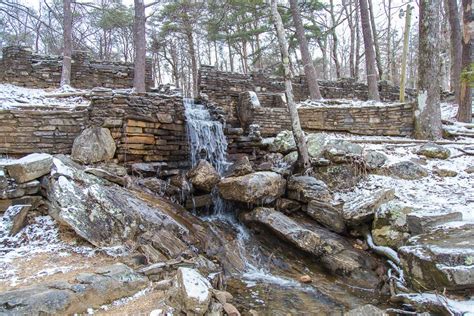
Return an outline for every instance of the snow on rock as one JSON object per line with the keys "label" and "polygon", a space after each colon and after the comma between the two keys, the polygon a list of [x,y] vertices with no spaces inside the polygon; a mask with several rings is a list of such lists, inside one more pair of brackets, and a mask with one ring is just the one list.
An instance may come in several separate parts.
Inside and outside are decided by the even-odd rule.
{"label": "snow on rock", "polygon": [[333,99],[327,100],[323,99],[318,101],[312,100],[306,100],[297,104],[297,107],[305,107],[303,108],[312,107],[334,107],[343,108],[348,107],[346,108],[363,107],[383,107],[390,106],[399,105],[399,103],[389,102],[382,102],[370,100],[366,101],[349,99]]}
{"label": "snow on rock", "polygon": [[194,315],[202,315],[207,311],[211,298],[212,293],[211,292],[212,287],[208,280],[201,275],[200,273],[193,269],[184,267],[179,267],[177,274],[177,284],[176,284],[178,292],[176,298],[185,312],[190,312]]}
{"label": "snow on rock", "polygon": [[67,93],[84,92],[70,87],[63,87],[56,90],[35,89],[22,87],[9,84],[0,84],[0,109],[8,109],[20,106],[45,106],[68,107],[73,107],[79,105],[84,105],[88,103],[82,96],[73,96],[59,98],[55,97],[59,94]]}

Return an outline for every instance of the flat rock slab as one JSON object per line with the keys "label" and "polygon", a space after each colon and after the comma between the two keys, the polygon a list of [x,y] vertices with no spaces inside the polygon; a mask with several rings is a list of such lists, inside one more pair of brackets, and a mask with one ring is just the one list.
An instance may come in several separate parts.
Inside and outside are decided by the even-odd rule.
{"label": "flat rock slab", "polygon": [[399,248],[399,252],[401,263],[407,277],[411,282],[412,286],[421,290],[440,290],[444,288],[454,291],[459,290],[474,289],[474,224],[465,222],[455,222],[444,226],[439,226],[432,229],[428,233],[413,237],[408,241],[408,245]]}
{"label": "flat rock slab", "polygon": [[11,162],[6,165],[5,168],[9,176],[13,178],[17,183],[25,183],[36,179],[46,174],[50,173],[53,161],[52,155],[41,153],[42,154],[34,153],[19,159]]}
{"label": "flat rock slab", "polygon": [[9,183],[7,187],[3,189],[0,189],[0,199],[5,200],[11,200],[20,198],[26,195],[33,195],[39,193],[40,183],[38,180],[34,180],[24,183],[18,184],[13,181],[9,181]]}
{"label": "flat rock slab", "polygon": [[287,193],[289,198],[295,200],[306,203],[312,200],[322,201],[326,202],[331,200],[332,198],[331,194],[326,184],[322,181],[310,176],[293,176],[289,178],[287,186]]}
{"label": "flat rock slab", "polygon": [[373,219],[376,209],[381,205],[393,199],[395,193],[394,189],[379,189],[367,195],[361,194],[352,199],[344,204],[342,210],[342,214],[345,221],[347,225],[358,225],[362,223],[367,222]]}
{"label": "flat rock slab", "polygon": [[77,275],[73,281],[69,282],[62,281],[50,282],[15,290],[0,293],[0,314],[28,315],[47,314],[62,314],[85,313],[88,308],[97,308],[104,304],[108,304],[118,299],[131,296],[137,292],[147,287],[148,282],[147,278],[135,272],[124,264],[116,264],[96,269],[93,273],[82,273]]}
{"label": "flat rock slab", "polygon": [[455,221],[462,221],[462,212],[453,211],[444,209],[420,209],[409,213],[406,217],[408,228],[412,235],[416,235],[424,233],[427,233],[435,226]]}

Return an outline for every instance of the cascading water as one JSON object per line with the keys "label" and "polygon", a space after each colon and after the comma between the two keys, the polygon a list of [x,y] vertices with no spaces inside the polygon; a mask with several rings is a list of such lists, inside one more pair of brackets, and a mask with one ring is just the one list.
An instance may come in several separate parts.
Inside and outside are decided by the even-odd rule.
{"label": "cascading water", "polygon": [[192,166],[194,167],[200,159],[204,159],[210,162],[218,172],[219,174],[223,174],[228,164],[226,157],[227,149],[227,141],[224,134],[222,123],[212,119],[211,115],[204,105],[194,103],[192,99],[184,98],[185,113],[187,122],[187,132],[188,140],[190,145],[191,159]]}

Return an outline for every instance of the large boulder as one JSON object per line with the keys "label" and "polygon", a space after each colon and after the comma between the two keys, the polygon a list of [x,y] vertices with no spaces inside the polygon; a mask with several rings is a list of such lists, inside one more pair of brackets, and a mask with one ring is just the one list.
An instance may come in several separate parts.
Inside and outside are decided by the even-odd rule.
{"label": "large boulder", "polygon": [[399,201],[393,200],[380,206],[376,211],[372,227],[372,236],[375,243],[380,246],[388,246],[396,249],[404,245],[410,236],[407,221],[407,214],[412,212],[413,208],[406,205]]}
{"label": "large boulder", "polygon": [[288,192],[287,193],[289,198],[295,200],[306,203],[312,200],[325,201],[330,201],[332,198],[330,191],[328,189],[326,184],[322,181],[310,176],[291,176],[288,181],[287,188]]}
{"label": "large boulder", "polygon": [[429,143],[424,145],[423,145],[415,152],[419,155],[421,155],[430,158],[445,159],[449,158],[450,154],[450,150],[434,143]]}
{"label": "large boulder", "polygon": [[331,140],[324,146],[323,153],[324,157],[331,161],[335,163],[341,163],[350,161],[353,157],[362,155],[363,149],[360,145],[352,143],[348,141],[344,140]]}
{"label": "large boulder", "polygon": [[21,158],[10,162],[4,166],[9,176],[14,179],[18,183],[25,183],[36,179],[42,176],[50,173],[53,159],[51,155],[43,153],[34,153]]}
{"label": "large boulder", "polygon": [[395,177],[407,180],[414,180],[422,178],[428,176],[428,171],[424,168],[416,163],[411,161],[401,161],[403,162],[394,163],[388,167],[389,174]]}
{"label": "large boulder", "polygon": [[333,205],[332,203],[327,202],[323,202],[315,200],[311,200],[303,209],[309,216],[315,220],[320,224],[333,231],[337,233],[343,233],[346,229],[346,224],[342,212],[342,205],[340,204]]}
{"label": "large boulder", "polygon": [[110,133],[109,129],[98,127],[91,127],[84,130],[74,141],[71,156],[73,160],[85,164],[91,164],[112,159],[114,156],[116,149],[116,144]]}
{"label": "large boulder", "polygon": [[354,277],[369,283],[373,286],[377,283],[376,278],[372,271],[374,263],[369,256],[354,249],[350,243],[342,237],[324,228],[313,223],[307,222],[301,223],[271,208],[260,207],[253,210],[252,212],[245,214],[244,219],[247,223],[255,223],[266,227],[281,239],[291,244],[300,250],[309,254],[320,260],[323,266],[332,273],[340,275]]}
{"label": "large boulder", "polygon": [[375,170],[380,168],[384,165],[387,160],[387,156],[383,153],[378,151],[371,150],[363,153],[363,158],[366,166],[368,170]]}
{"label": "large boulder", "polygon": [[187,175],[189,180],[195,189],[201,190],[205,192],[211,192],[215,185],[220,181],[220,177],[218,173],[212,165],[208,161],[201,159],[195,167],[189,171]]}
{"label": "large boulder", "polygon": [[187,315],[204,315],[208,310],[212,295],[212,287],[208,280],[202,276],[199,272],[191,268],[181,267],[177,270],[176,282],[176,289],[174,289],[175,293],[170,294],[173,296],[176,292],[176,296],[170,299],[177,305],[177,308]]}
{"label": "large boulder", "polygon": [[[155,244],[163,254],[174,253],[179,253],[183,250],[180,246],[184,243],[190,248],[197,243],[202,232],[198,230],[200,224],[192,225],[186,222],[184,217],[187,212],[183,209],[162,199],[152,197],[143,193],[139,194],[84,172],[84,168],[64,156],[61,155],[54,157],[52,175],[45,183],[47,198],[50,203],[50,215],[62,224],[70,227],[81,237],[98,247],[114,246],[132,243],[141,235],[146,232],[166,237],[166,242]],[[170,251],[169,247],[177,246],[176,251]]]}
{"label": "large boulder", "polygon": [[135,272],[124,264],[117,264],[99,268],[90,273],[79,273],[71,282],[61,281],[55,281],[8,291],[0,293],[0,314],[11,315],[39,315],[43,314],[52,315],[66,315],[78,313],[85,314],[89,308],[98,308],[103,305],[111,303],[119,298],[129,297],[147,287],[149,282],[147,278]]}
{"label": "large boulder", "polygon": [[243,176],[224,178],[218,185],[219,192],[223,199],[239,202],[255,204],[266,204],[272,202],[283,195],[285,191],[286,182],[282,176],[275,172],[263,171],[249,174]]}
{"label": "large boulder", "polygon": [[270,146],[270,151],[275,152],[286,154],[297,149],[293,134],[291,131],[286,130],[277,134]]}
{"label": "large boulder", "polygon": [[348,226],[355,226],[359,225],[363,223],[370,222],[374,217],[375,212],[378,207],[383,204],[393,199],[395,193],[394,189],[380,189],[367,194],[363,192],[354,196],[349,200],[344,203],[342,210],[343,217]]}
{"label": "large boulder", "polygon": [[307,143],[308,153],[311,158],[321,158],[323,155],[323,151],[325,146],[329,141],[329,137],[327,134],[319,133],[317,134],[309,134],[306,138]]}
{"label": "large boulder", "polygon": [[474,239],[474,224],[466,222],[458,222],[453,224],[437,227],[432,229],[427,233],[413,237],[408,241],[408,245],[400,248],[399,253],[402,266],[406,276],[414,288],[425,291],[428,290],[438,290],[444,288],[451,291],[464,290],[474,290],[474,248],[471,243]]}
{"label": "large boulder", "polygon": [[241,176],[251,173],[253,170],[252,166],[249,160],[248,156],[244,156],[240,157],[236,160],[233,163],[228,169],[225,174],[226,177],[230,177]]}
{"label": "large boulder", "polygon": [[414,235],[425,233],[429,232],[435,226],[455,221],[462,221],[462,212],[456,211],[451,210],[443,208],[421,208],[407,214],[407,223],[409,231]]}

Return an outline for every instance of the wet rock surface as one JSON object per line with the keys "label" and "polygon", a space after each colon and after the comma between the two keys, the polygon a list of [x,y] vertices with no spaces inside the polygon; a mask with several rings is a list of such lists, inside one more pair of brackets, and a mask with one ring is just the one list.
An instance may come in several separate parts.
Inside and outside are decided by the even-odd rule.
{"label": "wet rock surface", "polygon": [[192,185],[197,189],[206,192],[210,192],[216,184],[220,181],[220,177],[218,173],[210,163],[205,160],[200,160],[196,166],[188,172],[187,176]]}

